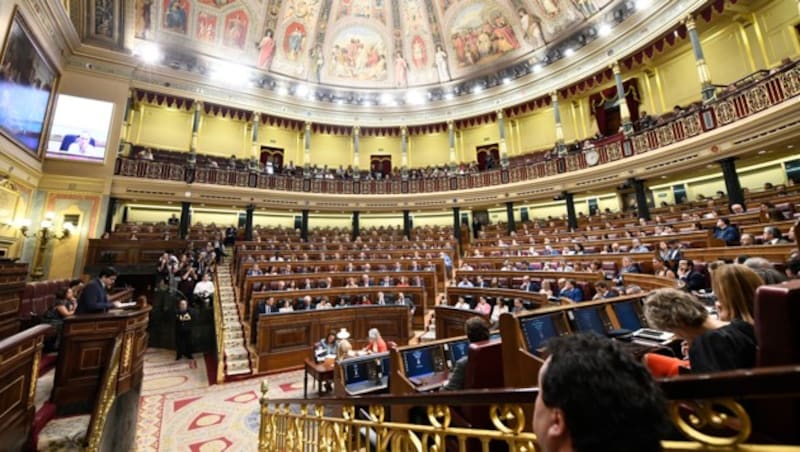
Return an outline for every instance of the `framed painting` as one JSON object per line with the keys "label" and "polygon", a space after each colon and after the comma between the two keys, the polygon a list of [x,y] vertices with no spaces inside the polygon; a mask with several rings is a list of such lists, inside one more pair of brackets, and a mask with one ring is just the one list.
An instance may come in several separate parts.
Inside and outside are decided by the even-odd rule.
{"label": "framed painting", "polygon": [[58,77],[58,73],[35,40],[18,8],[15,8],[0,55],[0,133],[41,160],[45,133],[52,108]]}

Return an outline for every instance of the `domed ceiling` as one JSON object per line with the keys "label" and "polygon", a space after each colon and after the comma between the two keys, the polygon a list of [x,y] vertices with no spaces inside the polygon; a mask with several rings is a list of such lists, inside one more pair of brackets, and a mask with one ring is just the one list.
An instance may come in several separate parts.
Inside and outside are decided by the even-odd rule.
{"label": "domed ceiling", "polygon": [[548,45],[573,32],[585,21],[608,6],[613,0],[327,0],[135,0],[135,37],[140,40],[157,42],[166,48],[185,48],[199,53],[258,68],[269,73],[322,84],[352,88],[403,88],[444,83],[494,71],[520,60],[537,60]]}

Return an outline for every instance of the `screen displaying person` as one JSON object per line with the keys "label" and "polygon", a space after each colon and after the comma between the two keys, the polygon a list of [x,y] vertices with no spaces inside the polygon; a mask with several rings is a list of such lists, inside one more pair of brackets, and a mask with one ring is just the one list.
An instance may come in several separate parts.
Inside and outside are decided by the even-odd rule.
{"label": "screen displaying person", "polygon": [[96,147],[92,144],[92,140],[88,132],[82,132],[69,146],[67,150],[68,153],[78,154],[85,155],[94,155],[96,152]]}

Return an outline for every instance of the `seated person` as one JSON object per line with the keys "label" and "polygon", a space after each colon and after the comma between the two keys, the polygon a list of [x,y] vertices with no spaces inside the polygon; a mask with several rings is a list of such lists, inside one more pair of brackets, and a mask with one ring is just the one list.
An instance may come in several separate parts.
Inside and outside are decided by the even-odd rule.
{"label": "seated person", "polygon": [[[479,342],[489,340],[490,336],[489,324],[481,317],[475,316],[469,318],[465,323],[465,332],[470,343]],[[444,386],[444,390],[460,390],[464,389],[464,381],[466,377],[466,370],[468,359],[468,353],[455,363],[449,379]]]}
{"label": "seated person", "polygon": [[490,320],[492,325],[496,328],[499,324],[499,319],[501,314],[510,312],[502,298],[498,297],[492,310]]}
{"label": "seated person", "polygon": [[317,362],[323,362],[330,356],[336,356],[338,353],[338,347],[336,335],[335,331],[330,331],[326,336],[326,337],[318,342],[315,349],[315,358]]}
{"label": "seated person", "polygon": [[291,300],[286,299],[288,300],[284,300],[282,307],[280,307],[279,312],[283,313],[284,312],[293,312],[294,310]]}
{"label": "seated person", "polygon": [[739,243],[740,239],[740,235],[738,229],[735,227],[730,225],[730,219],[723,217],[717,219],[716,225],[713,230],[713,234],[715,238],[725,241],[726,245],[734,245]]}
{"label": "seated person", "polygon": [[193,292],[195,304],[201,304],[206,307],[210,306],[213,299],[213,295],[215,290],[213,282],[212,283],[210,273],[206,272],[202,277],[201,281],[196,283]]}
{"label": "seated person", "polygon": [[669,427],[665,410],[666,402],[660,390],[646,370],[633,356],[611,340],[600,336],[579,334],[553,338],[547,344],[549,356],[539,371],[539,392],[535,402],[532,427],[540,450],[544,452],[598,451],[612,450],[621,451],[654,452],[662,450],[661,439]]}
{"label": "seated person", "polygon": [[385,342],[382,338],[378,329],[376,328],[371,328],[368,333],[368,343],[362,350],[363,352],[370,353],[377,353],[386,352],[388,348]]}
{"label": "seated person", "polygon": [[478,298],[478,302],[475,307],[475,310],[484,315],[489,315],[491,311],[492,307],[487,301],[486,298],[482,296]]}
{"label": "seated person", "polygon": [[598,300],[607,298],[611,298],[619,296],[619,292],[614,288],[609,286],[606,281],[600,280],[602,281],[597,281],[594,285],[596,292],[592,300]]}
{"label": "seated person", "polygon": [[256,315],[262,315],[277,312],[279,312],[279,308],[276,304],[274,297],[270,297],[268,298],[259,300],[256,309]]}
{"label": "seated person", "polygon": [[678,264],[677,276],[679,281],[679,286],[685,289],[685,290],[693,292],[705,289],[706,283],[704,275],[694,269],[694,262],[690,259],[681,259]]}
{"label": "seated person", "polygon": [[323,296],[320,301],[316,306],[316,309],[329,309],[333,308],[327,296]]}
{"label": "seated person", "polygon": [[56,333],[51,337],[47,338],[45,345],[45,352],[58,351],[64,319],[74,315],[77,307],[77,303],[73,296],[71,288],[65,287],[56,291],[55,298],[53,305],[42,317],[42,322],[52,325]]}
{"label": "seated person", "polygon": [[467,310],[471,309],[470,304],[462,297],[458,297],[456,304],[455,303],[454,308]]}
{"label": "seated person", "polygon": [[567,298],[575,302],[582,302],[584,295],[582,290],[575,285],[577,285],[575,280],[566,280],[564,287],[559,293],[559,297]]}
{"label": "seated person", "polygon": [[[734,318],[730,322],[711,317],[703,304],[698,301],[695,297],[680,290],[664,288],[652,291],[645,301],[645,315],[649,325],[655,328],[671,332],[688,342],[688,362],[692,372],[713,372],[727,370],[751,368],[755,366],[756,354],[756,339],[753,325],[743,320]],[[646,359],[651,369],[658,370],[650,360],[656,359],[659,363],[664,360],[648,354]],[[671,366],[667,373],[675,372]]]}

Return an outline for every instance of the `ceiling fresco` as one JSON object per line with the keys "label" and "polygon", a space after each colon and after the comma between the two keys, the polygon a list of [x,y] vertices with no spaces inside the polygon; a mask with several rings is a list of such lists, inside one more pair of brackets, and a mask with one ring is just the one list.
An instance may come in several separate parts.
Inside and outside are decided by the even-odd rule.
{"label": "ceiling fresco", "polygon": [[547,46],[579,28],[582,23],[608,6],[613,0],[314,0],[135,0],[135,36],[138,40],[156,42],[167,48],[175,47],[257,68],[269,73],[322,84],[352,88],[402,88],[434,85],[494,71],[518,61],[540,59]]}

